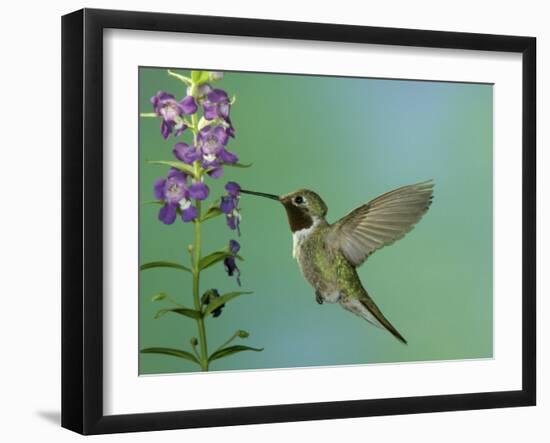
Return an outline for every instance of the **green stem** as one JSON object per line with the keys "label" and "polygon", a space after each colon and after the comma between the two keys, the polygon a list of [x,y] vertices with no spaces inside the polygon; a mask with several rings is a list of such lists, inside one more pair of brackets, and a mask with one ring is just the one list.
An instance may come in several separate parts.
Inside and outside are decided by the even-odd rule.
{"label": "green stem", "polygon": [[[195,229],[195,239],[193,251],[194,255],[193,264],[193,296],[195,309],[199,311],[201,310],[200,301],[200,273],[199,264],[201,256],[201,224],[200,220],[201,210],[201,202],[196,200],[197,214],[197,218],[194,223]],[[207,346],[205,326],[203,316],[197,320],[200,346],[200,359],[201,369],[204,371],[208,371],[208,350]]]}
{"label": "green stem", "polygon": [[[196,200],[197,216],[194,223],[195,233],[193,252],[193,296],[195,309],[201,311],[200,298],[200,272],[199,265],[201,257],[201,202]],[[200,363],[202,371],[208,371],[208,350],[205,327],[205,319],[202,317],[197,320],[200,348]],[[198,124],[197,113],[191,115],[192,124],[192,128],[194,143],[196,144],[198,132]],[[194,168],[198,173],[198,162],[195,162]],[[200,182],[200,173],[196,177]],[[193,90],[194,85],[191,86]]]}
{"label": "green stem", "polygon": [[194,144],[196,145],[197,140],[198,128],[198,118],[196,113],[194,113],[193,115],[192,113],[191,120],[192,128],[194,136]]}

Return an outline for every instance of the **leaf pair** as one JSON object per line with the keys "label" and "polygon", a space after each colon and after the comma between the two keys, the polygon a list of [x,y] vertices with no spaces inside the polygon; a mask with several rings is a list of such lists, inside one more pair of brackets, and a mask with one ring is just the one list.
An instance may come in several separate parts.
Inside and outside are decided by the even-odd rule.
{"label": "leaf pair", "polygon": [[[169,308],[161,309],[156,313],[154,318],[157,319],[168,313],[175,313],[196,320],[207,316],[224,304],[241,295],[252,294],[252,292],[238,291],[225,294],[218,297],[205,306],[207,307],[203,312],[181,306],[174,308]],[[159,293],[152,297],[152,301],[159,301],[165,299],[168,295],[165,293]]]}
{"label": "leaf pair", "polygon": [[[199,360],[191,353],[179,349],[159,347],[144,348],[140,352],[143,354],[159,354],[172,356],[184,359],[192,362],[200,366]],[[255,348],[242,345],[234,345],[219,350],[210,355],[207,361],[211,362],[240,352],[247,351],[261,352],[264,348]]]}
{"label": "leaf pair", "polygon": [[[198,171],[195,170],[195,168],[185,163],[180,161],[176,161],[156,160],[152,160],[147,162],[150,164],[169,166],[173,168],[177,169],[189,175],[198,180],[201,177],[198,177]],[[240,168],[247,168],[251,166],[251,164],[245,164],[235,163],[231,164],[227,163],[223,163],[223,166],[226,166]],[[208,169],[206,172],[212,171],[214,169]]]}

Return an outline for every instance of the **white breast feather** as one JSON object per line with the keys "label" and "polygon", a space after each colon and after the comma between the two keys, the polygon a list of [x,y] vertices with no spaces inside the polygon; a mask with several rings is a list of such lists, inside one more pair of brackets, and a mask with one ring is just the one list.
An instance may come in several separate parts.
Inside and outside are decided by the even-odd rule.
{"label": "white breast feather", "polygon": [[309,237],[309,236],[313,231],[319,222],[319,218],[314,217],[312,225],[308,228],[293,232],[293,252],[292,254],[294,258],[296,258],[300,247],[302,242]]}

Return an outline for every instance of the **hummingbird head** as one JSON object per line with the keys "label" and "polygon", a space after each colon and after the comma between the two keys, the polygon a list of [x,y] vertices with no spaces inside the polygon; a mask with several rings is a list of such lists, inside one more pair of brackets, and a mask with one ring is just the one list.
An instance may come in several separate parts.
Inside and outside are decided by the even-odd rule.
{"label": "hummingbird head", "polygon": [[328,209],[326,205],[319,195],[310,190],[304,189],[300,189],[290,193],[280,196],[252,191],[241,190],[242,193],[257,195],[279,201],[284,207],[287,213],[289,224],[292,232],[294,232],[311,227],[316,221],[325,217],[327,213]]}

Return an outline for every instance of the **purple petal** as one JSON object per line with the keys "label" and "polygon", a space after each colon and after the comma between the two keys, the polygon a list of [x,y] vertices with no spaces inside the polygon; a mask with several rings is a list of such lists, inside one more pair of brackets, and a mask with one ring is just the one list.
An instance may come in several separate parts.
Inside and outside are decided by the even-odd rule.
{"label": "purple petal", "polygon": [[156,199],[163,200],[164,198],[164,192],[166,180],[163,178],[158,178],[154,183],[154,195]]}
{"label": "purple petal", "polygon": [[204,200],[208,197],[209,193],[209,189],[208,186],[203,183],[194,183],[188,188],[190,197],[197,200]]}
{"label": "purple petal", "polygon": [[186,182],[187,178],[187,174],[180,170],[175,168],[170,168],[167,176],[170,180],[170,178],[176,179],[177,182],[182,184]]}
{"label": "purple petal", "polygon": [[163,91],[159,91],[157,94],[157,96],[161,102],[162,101],[175,100],[175,99],[174,95],[168,93]]}
{"label": "purple petal", "polygon": [[236,217],[232,216],[227,216],[226,219],[227,224],[230,229],[234,230],[237,228],[237,224]]}
{"label": "purple petal", "polygon": [[229,276],[233,276],[233,274],[237,268],[234,257],[226,257],[224,260],[224,267],[226,271]]}
{"label": "purple petal", "polygon": [[224,149],[220,151],[218,155],[221,160],[225,163],[229,164],[233,164],[238,162],[238,157],[233,153]]}
{"label": "purple petal", "polygon": [[158,109],[162,104],[164,102],[168,100],[174,100],[174,96],[165,92],[161,91],[158,91],[156,95],[152,97],[151,98],[150,100],[155,109],[155,112],[159,113],[159,109]]}
{"label": "purple petal", "polygon": [[212,130],[212,126],[210,125],[206,125],[200,130],[198,134],[198,138],[199,142],[201,142],[205,140],[208,133]]}
{"label": "purple petal", "polygon": [[165,224],[171,224],[175,221],[177,205],[175,204],[170,204],[166,203],[159,211],[158,217],[160,221],[161,221]]}
{"label": "purple petal", "polygon": [[229,248],[232,254],[237,254],[240,249],[240,244],[235,240],[231,239],[229,243]]}
{"label": "purple petal", "polygon": [[235,138],[235,131],[233,127],[232,127],[230,122],[228,118],[226,121],[228,122],[230,126],[226,128],[226,131],[227,135],[233,138]]}
{"label": "purple petal", "polygon": [[174,145],[173,152],[176,158],[183,162],[187,164],[191,164],[195,161],[199,160],[201,157],[201,153],[193,146],[191,146],[183,142],[179,142]]}
{"label": "purple petal", "polygon": [[182,210],[181,213],[181,217],[184,222],[189,222],[194,220],[197,216],[197,211],[196,207],[191,205],[187,208]]}
{"label": "purple petal", "polygon": [[221,166],[217,166],[208,172],[208,175],[212,178],[216,179],[222,176],[223,176],[223,167]]}
{"label": "purple petal", "polygon": [[161,123],[160,131],[164,139],[167,139],[169,136],[172,130],[172,126],[164,120]]}
{"label": "purple petal", "polygon": [[239,195],[240,191],[241,188],[239,184],[235,182],[227,182],[225,186],[225,190],[233,197],[237,197]]}
{"label": "purple petal", "polygon": [[180,103],[181,108],[184,114],[187,115],[195,113],[197,110],[197,105],[194,98],[191,96],[186,96]]}
{"label": "purple petal", "polygon": [[226,92],[224,90],[220,89],[214,89],[208,93],[207,97],[209,101],[215,103],[228,102],[228,96]]}
{"label": "purple petal", "polygon": [[228,103],[221,103],[218,108],[219,116],[223,118],[225,120],[229,117],[230,109],[230,104]]}
{"label": "purple petal", "polygon": [[218,126],[213,130],[213,134],[216,138],[222,145],[226,145],[228,140],[228,136],[225,130],[225,129],[220,126]]}
{"label": "purple petal", "polygon": [[176,136],[180,136],[188,127],[187,125],[182,123],[181,125],[176,127],[176,130],[174,134]]}
{"label": "purple petal", "polygon": [[217,106],[206,103],[205,102],[203,106],[204,112],[204,118],[207,120],[212,120],[217,118],[218,116],[217,110]]}
{"label": "purple petal", "polygon": [[235,201],[232,197],[228,196],[223,196],[221,199],[220,205],[220,209],[223,213],[227,214],[231,213],[236,206]]}

